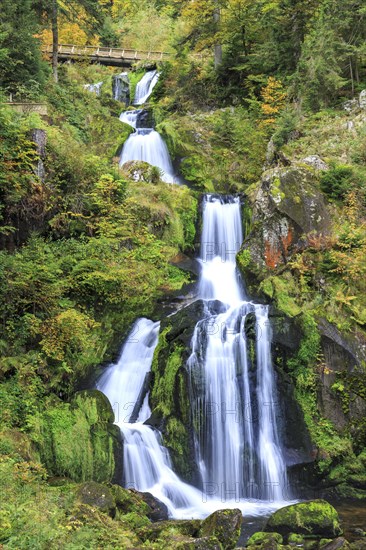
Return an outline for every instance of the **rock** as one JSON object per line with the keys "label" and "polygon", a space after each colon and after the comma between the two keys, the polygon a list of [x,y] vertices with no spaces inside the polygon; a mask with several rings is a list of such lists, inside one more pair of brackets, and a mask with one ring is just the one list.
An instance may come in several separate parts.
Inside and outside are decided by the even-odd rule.
{"label": "rock", "polygon": [[322,550],[337,550],[341,548],[345,550],[350,548],[350,546],[347,540],[342,537],[340,537],[336,539],[323,545],[319,545],[319,549]]}
{"label": "rock", "polygon": [[77,496],[78,499],[81,504],[85,504],[94,508],[98,508],[102,512],[108,514],[111,518],[115,517],[116,511],[116,502],[110,489],[104,485],[93,481],[82,484],[78,491]]}
{"label": "rock", "polygon": [[318,156],[316,155],[312,155],[303,159],[302,162],[316,169],[317,170],[329,170],[329,166]]}
{"label": "rock", "polygon": [[72,410],[77,408],[83,411],[90,422],[91,423],[101,422],[114,423],[115,419],[114,412],[108,398],[99,390],[94,389],[92,390],[83,390],[75,393],[72,399],[71,404]]}
{"label": "rock", "polygon": [[160,173],[159,168],[153,166],[146,162],[142,161],[128,161],[122,165],[122,169],[130,179],[131,178],[136,182],[157,183],[160,179]]}
{"label": "rock", "polygon": [[99,482],[109,482],[122,478],[122,463],[120,459],[122,452],[122,444],[120,428],[112,423],[114,419],[114,415],[111,405],[105,396],[97,390],[85,390],[75,394],[70,403],[66,403],[54,396],[50,396],[44,411],[39,418],[39,433],[35,442],[41,458],[51,475],[68,477],[75,481],[93,480]]}
{"label": "rock", "polygon": [[206,518],[203,522],[199,533],[201,537],[215,536],[221,544],[224,550],[229,550],[235,548],[237,542],[240,536],[242,521],[242,512],[238,509],[226,509],[222,510],[218,510]]}
{"label": "rock", "polygon": [[366,550],[366,540],[359,539],[351,543],[350,544],[350,549],[353,550]]}
{"label": "rock", "polygon": [[261,548],[272,549],[272,546],[275,550],[278,545],[283,543],[283,537],[279,533],[275,533],[257,532],[252,535],[247,542],[247,546],[252,546]]}
{"label": "rock", "polygon": [[296,504],[285,507],[278,510],[270,517],[266,525],[265,531],[270,532],[277,532],[287,537],[290,533],[294,533],[313,536],[334,538],[342,533],[339,522],[338,512],[328,502],[319,499],[319,500],[310,501]]}
{"label": "rock", "polygon": [[360,92],[359,99],[359,105],[361,109],[366,109],[366,89]]}
{"label": "rock", "polygon": [[356,98],[347,101],[343,103],[343,109],[350,113],[351,113],[358,110],[360,106],[359,102]]}
{"label": "rock", "polygon": [[216,537],[202,537],[196,539],[192,538],[185,541],[179,542],[170,547],[175,550],[223,550],[221,545]]}
{"label": "rock", "polygon": [[188,538],[198,538],[202,535],[199,533],[202,521],[198,520],[171,520],[169,521],[161,521],[139,530],[139,537],[144,541],[154,542],[158,539],[165,539],[169,540],[173,534],[178,534]]}
{"label": "rock", "polygon": [[139,494],[144,502],[148,505],[149,509],[146,515],[153,522],[168,520],[168,509],[166,505],[161,501],[152,495],[152,494],[147,492],[139,493]]}
{"label": "rock", "polygon": [[288,543],[291,544],[299,545],[303,544],[304,540],[304,537],[301,535],[295,533],[291,533],[288,537]]}
{"label": "rock", "polygon": [[323,236],[330,231],[330,217],[323,194],[316,187],[317,179],[313,169],[299,166],[292,166],[288,168],[280,167],[268,171],[263,174],[261,183],[252,197],[252,229],[245,241],[239,256],[246,251],[249,259],[242,266],[249,288],[254,275],[255,282],[262,270],[272,270],[288,262],[292,255],[304,246],[304,234],[313,233]]}
{"label": "rock", "polygon": [[138,491],[125,489],[119,485],[112,484],[114,485],[109,485],[110,490],[116,503],[116,507],[121,514],[128,514],[132,512],[137,513],[142,516],[147,516],[152,510],[149,505],[145,502],[143,497],[143,493],[139,493]]}
{"label": "rock", "polygon": [[112,76],[112,92],[113,98],[117,101],[123,102],[127,108],[130,102],[130,84],[129,80],[128,73],[124,72],[117,75]]}

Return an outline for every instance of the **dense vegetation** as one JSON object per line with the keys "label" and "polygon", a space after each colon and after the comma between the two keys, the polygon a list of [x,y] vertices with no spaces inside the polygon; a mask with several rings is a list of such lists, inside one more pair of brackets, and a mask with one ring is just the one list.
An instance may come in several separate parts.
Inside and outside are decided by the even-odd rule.
{"label": "dense vegetation", "polygon": [[[275,303],[302,330],[302,344],[286,366],[317,452],[317,475],[342,485],[352,478],[361,491],[366,487],[365,462],[366,424],[349,414],[353,400],[366,397],[365,363],[356,372],[339,374],[332,390],[346,416],[348,424],[340,429],[320,412],[317,398],[324,371],[318,324],[321,317],[334,325],[345,337],[361,345],[365,341],[366,309],[366,183],[365,106],[353,103],[344,111],[343,102],[357,98],[366,85],[366,9],[362,0],[189,0],[183,2],[143,0],[137,4],[127,0],[104,1],[4,0],[0,25],[0,333],[0,485],[7,499],[1,514],[0,541],[7,548],[113,548],[111,521],[75,513],[77,484],[88,479],[110,481],[113,474],[113,436],[104,413],[96,412],[95,397],[74,396],[82,381],[94,372],[97,366],[114,358],[122,339],[136,316],[152,315],[160,298],[182,287],[190,278],[171,262],[179,252],[194,252],[199,192],[239,192],[253,203],[265,162],[267,168],[303,165],[303,158],[317,154],[330,170],[314,172],[314,186],[325,195],[332,222],[327,236],[313,233],[304,236],[302,249],[296,249],[286,264],[255,272],[256,293]],[[157,170],[145,165],[137,166],[143,177],[136,183],[133,167],[121,170],[115,160],[131,130],[117,119],[122,107],[111,96],[111,79],[116,70],[83,62],[58,67],[57,79],[40,51],[42,44],[51,44],[56,25],[60,43],[95,44],[171,52],[170,60],[159,67],[161,75],[148,108],[189,186],[164,185]],[[48,116],[17,112],[5,104],[11,93],[13,99],[46,103]],[[162,383],[154,396],[160,413],[169,408],[168,384]],[[85,83],[104,81],[99,97],[85,89]],[[238,258],[242,269],[248,274],[251,260],[245,249]],[[135,64],[131,80],[134,86],[143,73],[144,64]],[[52,476],[67,477],[66,485],[54,486],[46,482]],[[44,152],[35,141],[35,129],[45,136]],[[140,527],[135,515],[119,528]],[[173,370],[179,365],[180,349],[169,360]],[[249,205],[244,213],[248,232],[252,229]],[[108,438],[101,443],[98,435],[108,431]],[[73,426],[78,425],[80,443],[75,436]],[[19,536],[20,524],[28,536]],[[100,464],[109,465],[102,476]]]}

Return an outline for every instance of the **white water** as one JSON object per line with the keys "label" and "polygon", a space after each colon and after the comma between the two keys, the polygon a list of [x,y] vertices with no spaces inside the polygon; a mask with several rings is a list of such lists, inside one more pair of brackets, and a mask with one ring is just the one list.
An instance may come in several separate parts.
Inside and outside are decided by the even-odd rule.
{"label": "white water", "polygon": [[135,95],[133,103],[135,105],[141,105],[147,101],[153,90],[157,82],[159,77],[159,73],[155,70],[151,71],[148,71],[137,84],[135,92]]}
{"label": "white water", "polygon": [[84,87],[85,89],[98,95],[100,95],[102,84],[103,86],[103,82],[102,81],[97,83],[91,84],[85,84]]}
{"label": "white water", "polygon": [[[196,456],[204,485],[215,481],[236,498],[257,498],[265,500],[280,501],[287,493],[286,468],[278,436],[277,401],[273,369],[271,362],[271,342],[267,307],[246,300],[236,272],[235,256],[242,241],[240,200],[209,195],[204,199],[203,228],[201,246],[201,259],[202,271],[199,288],[199,297],[207,301],[205,318],[197,324],[192,341],[192,353],[188,363],[191,375],[191,390],[193,413],[197,428],[196,437]],[[254,315],[256,330],[256,371],[251,376],[247,350],[248,345],[245,328],[246,317],[250,314]],[[214,299],[222,303],[219,312]]]}
{"label": "white water", "polygon": [[[121,167],[125,163],[131,161],[144,161],[159,168],[162,172],[162,180],[168,183],[176,183],[177,181],[166,144],[160,134],[153,129],[149,128],[139,128],[132,134],[128,138],[123,147],[120,162]],[[130,118],[135,124],[137,119]]]}
{"label": "white water", "polygon": [[[168,452],[162,445],[160,433],[144,423],[151,414],[147,396],[141,395],[146,375],[150,371],[154,350],[157,344],[159,325],[144,318],[136,322],[123,348],[119,363],[108,368],[96,386],[106,394],[117,413],[116,423],[121,427],[124,439],[124,464],[125,486],[149,492],[166,504],[172,518],[204,517],[220,508],[240,508],[245,515],[263,515],[286,504],[286,471],[278,434],[275,384],[270,355],[270,331],[267,307],[246,300],[235,270],[235,254],[242,241],[239,200],[208,196],[204,200],[203,228],[201,246],[202,271],[198,294],[206,300],[206,316],[197,324],[192,341],[192,352],[188,365],[191,375],[192,411],[196,427],[196,457],[202,480],[201,490],[184,483],[174,472]],[[250,374],[251,366],[248,358],[245,323],[249,314],[255,317],[257,366],[255,374]],[[137,422],[133,423],[130,416],[138,402]]]}
{"label": "white water", "polygon": [[138,127],[137,126],[138,119],[141,112],[141,110],[136,110],[132,111],[130,110],[131,111],[126,111],[122,112],[119,118],[120,121],[125,123],[133,127],[134,128]]}

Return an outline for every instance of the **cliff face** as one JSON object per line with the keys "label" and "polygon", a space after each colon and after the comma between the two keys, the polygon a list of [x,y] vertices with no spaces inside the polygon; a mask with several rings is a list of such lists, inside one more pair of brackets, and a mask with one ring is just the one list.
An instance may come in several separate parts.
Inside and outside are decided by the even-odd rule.
{"label": "cliff face", "polygon": [[[318,166],[312,167],[303,162],[268,169],[250,194],[245,211],[250,230],[238,256],[238,262],[253,296],[272,300],[276,313],[273,322],[275,329],[274,347],[275,361],[280,379],[285,380],[301,408],[303,417],[311,438],[310,453],[303,459],[315,461],[310,478],[322,479],[322,487],[328,492],[330,486],[336,486],[335,493],[353,495],[366,487],[366,474],[362,452],[365,438],[366,380],[364,369],[366,358],[366,335],[358,317],[350,315],[346,305],[337,298],[343,283],[336,267],[328,265],[329,258],[335,258],[342,247],[336,232],[340,214],[335,204],[330,205],[318,186],[322,172]],[[283,395],[285,400],[289,397],[284,390]],[[350,301],[357,301],[357,294]],[[308,476],[306,482],[311,483]]]}

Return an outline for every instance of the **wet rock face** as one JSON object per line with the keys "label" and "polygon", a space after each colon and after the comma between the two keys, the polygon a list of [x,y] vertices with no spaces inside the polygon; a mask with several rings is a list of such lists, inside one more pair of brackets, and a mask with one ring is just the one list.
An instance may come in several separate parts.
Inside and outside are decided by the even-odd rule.
{"label": "wet rock face", "polygon": [[323,415],[334,423],[333,424],[340,432],[348,426],[350,420],[362,421],[366,414],[366,401],[362,397],[350,392],[349,409],[346,414],[342,408],[339,397],[331,388],[341,374],[357,376],[358,369],[362,369],[362,365],[366,362],[366,342],[364,337],[361,333],[357,334],[347,335],[341,334],[335,326],[323,319],[319,322],[319,328],[321,335],[321,344],[324,360],[324,367],[321,374],[321,380],[319,398],[319,405]]}
{"label": "wet rock face", "polygon": [[304,244],[302,240],[303,236],[311,232],[322,234],[327,234],[330,226],[330,218],[323,195],[315,188],[316,177],[313,169],[300,166],[291,166],[289,167],[279,167],[267,171],[263,175],[261,184],[254,198],[253,211],[253,229],[244,243],[243,248],[249,250],[253,264],[265,269],[273,269],[287,262],[293,253]]}
{"label": "wet rock face", "polygon": [[123,103],[128,107],[130,103],[130,87],[129,78],[127,73],[121,73],[121,74],[113,76],[112,81],[112,94],[114,99]]}

